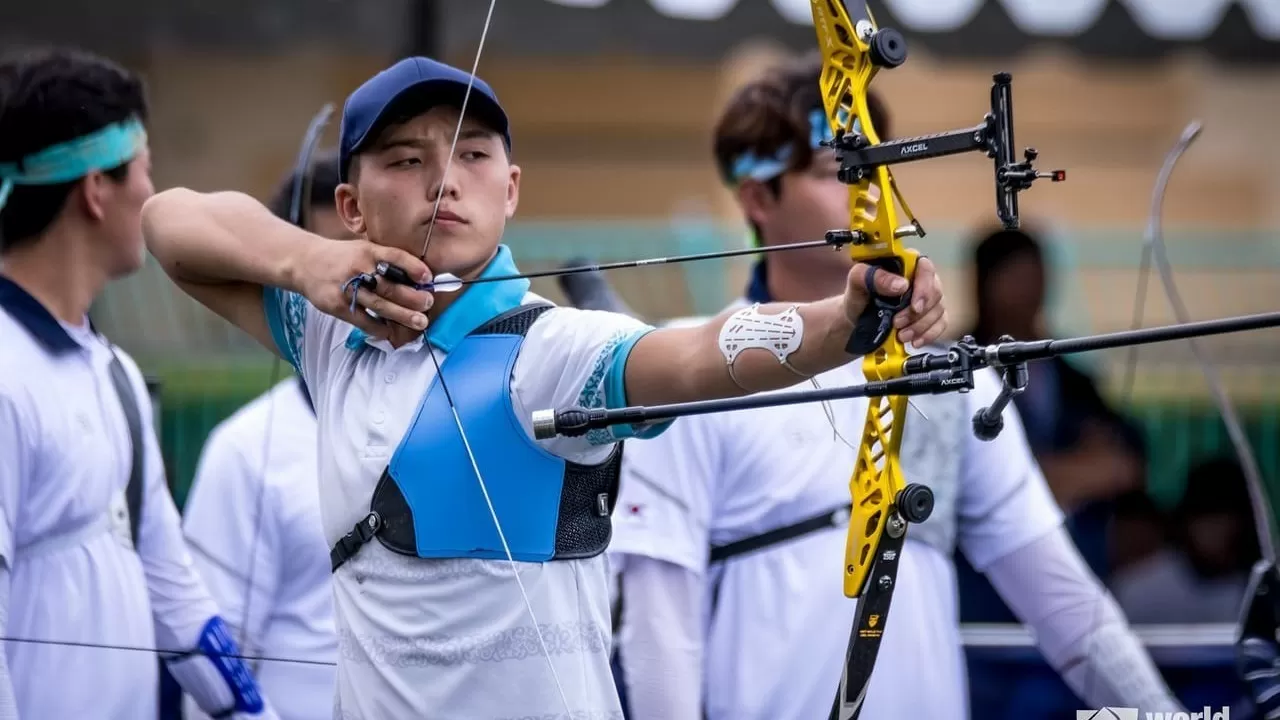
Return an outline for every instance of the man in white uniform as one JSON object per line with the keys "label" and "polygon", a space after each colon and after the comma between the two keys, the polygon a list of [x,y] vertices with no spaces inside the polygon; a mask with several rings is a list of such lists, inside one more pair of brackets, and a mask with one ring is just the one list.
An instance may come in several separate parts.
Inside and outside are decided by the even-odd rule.
{"label": "man in white uniform", "polygon": [[[333,620],[329,557],[321,526],[317,482],[316,416],[302,380],[296,375],[276,385],[215,427],[208,436],[183,513],[183,531],[199,570],[246,654],[273,659],[252,663],[261,687],[276,702],[281,720],[331,719],[337,643]],[[310,171],[300,225],[323,237],[352,239],[333,205],[338,179],[336,152],[319,157]],[[296,179],[291,175],[285,178],[268,205],[278,217],[288,219]],[[189,695],[183,708],[186,720],[205,719]]]}
{"label": "man in white uniform", "polygon": [[133,720],[156,717],[158,700],[157,648],[172,675],[205,711],[224,717],[274,719],[217,608],[192,565],[168,488],[153,425],[150,399],[136,364],[91,327],[87,311],[106,283],[140,269],[145,253],[141,232],[141,209],[153,192],[145,127],[147,108],[141,80],[106,60],[70,51],[55,50],[14,56],[0,63],[0,525],[0,634],[6,637],[0,657],[0,718]]}
{"label": "man in white uniform", "polygon": [[[796,405],[682,419],[659,439],[628,443],[610,553],[620,577],[619,651],[631,720],[814,720],[828,717],[840,681],[856,603],[843,595],[843,567],[850,501],[848,485],[867,402],[861,398],[818,405]],[[1089,706],[1118,705],[1163,711],[1178,706],[1109,596],[1088,571],[1061,526],[1062,518],[1027,447],[1015,410],[1007,410],[1004,432],[988,444],[973,437],[969,419],[1000,392],[995,373],[982,371],[971,393],[915,397],[900,455],[906,479],[931,486],[936,504],[929,521],[909,528],[887,625],[861,716],[875,720],[951,720],[969,715],[952,556],[957,545],[994,583],[1038,637],[1045,656]],[[770,246],[815,238],[848,222],[848,188],[836,179],[834,155],[816,144],[829,133],[819,94],[818,65],[812,61],[777,70],[742,88],[731,100],[716,129],[715,157],[725,180],[734,190],[758,242]],[[849,257],[821,249],[771,254],[757,265],[746,296],[735,303],[802,302],[842,286]],[[817,376],[818,385],[833,387],[864,382],[860,362],[853,362]],[[738,543],[794,526],[797,536],[745,551]],[[873,97],[871,122],[886,135],[881,103]]]}
{"label": "man in white uniform", "polygon": [[[305,380],[317,408],[321,515],[333,565],[339,656],[335,716],[351,720],[621,717],[610,666],[609,604],[604,550],[608,538],[621,439],[665,430],[665,425],[597,429],[578,437],[534,441],[530,413],[541,409],[655,404],[740,395],[790,385],[796,368],[816,373],[845,363],[852,320],[867,308],[867,267],[855,267],[843,289],[815,303],[762,306],[761,314],[788,313],[804,327],[782,362],[766,349],[754,347],[727,360],[718,338],[731,313],[704,326],[657,331],[625,316],[554,307],[529,292],[528,279],[492,279],[518,272],[500,235],[518,203],[521,172],[512,162],[508,119],[488,85],[464,72],[425,58],[407,58],[371,78],[347,99],[342,120],[337,208],[347,227],[367,240],[329,241],[282,222],[244,194],[170,190],[156,196],[144,210],[144,225],[151,250],[180,287],[294,363]],[[912,289],[919,302],[900,317],[910,332],[926,342],[946,327],[940,287],[928,263]],[[896,295],[907,290],[904,278],[876,272],[870,279],[880,293]],[[433,273],[473,281],[454,290],[429,292]]]}

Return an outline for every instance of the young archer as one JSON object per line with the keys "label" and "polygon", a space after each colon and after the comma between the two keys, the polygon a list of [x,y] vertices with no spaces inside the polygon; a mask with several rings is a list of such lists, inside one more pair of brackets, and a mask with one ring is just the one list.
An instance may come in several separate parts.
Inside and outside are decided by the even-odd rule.
{"label": "young archer", "polygon": [[[850,468],[854,467],[867,400],[855,399],[685,418],[654,440],[628,445],[610,554],[620,574],[620,657],[632,720],[827,718],[839,683],[856,606],[841,588],[848,522]],[[1033,628],[1044,656],[1088,706],[1134,706],[1153,711],[1178,707],[1115,603],[1083,562],[1062,525],[1062,516],[1026,442],[1016,410],[1008,408],[1004,432],[989,443],[974,438],[969,420],[1000,392],[996,373],[983,369],[972,392],[914,397],[899,456],[905,477],[932,487],[936,503],[930,519],[908,531],[882,646],[868,688],[862,717],[890,720],[947,720],[968,717],[966,670],[959,632],[954,555],[958,550],[987,575],[1021,619]],[[724,109],[715,130],[715,160],[760,245],[773,246],[813,238],[848,221],[849,190],[837,179],[835,154],[819,144],[830,132],[819,92],[820,59],[811,59],[773,70],[740,89]],[[758,263],[745,293],[724,312],[758,303],[801,303],[844,288],[850,258],[823,249],[768,254]],[[817,376],[823,388],[864,383],[860,362],[851,362]],[[882,102],[869,102],[876,130],[887,136]]]}
{"label": "young archer", "polygon": [[[336,713],[353,718],[615,717],[621,712],[609,665],[609,601],[604,557],[622,438],[657,436],[666,426],[620,427],[542,442],[532,440],[530,412],[550,407],[648,405],[734,396],[778,388],[852,360],[844,348],[856,319],[868,305],[867,266],[854,266],[831,297],[733,310],[699,327],[655,330],[625,316],[555,307],[530,292],[527,279],[482,283],[439,294],[382,280],[371,290],[348,282],[386,261],[422,284],[445,272],[466,279],[517,273],[511,253],[499,240],[518,205],[522,174],[512,160],[509,121],[490,86],[466,73],[426,58],[408,58],[374,76],[349,96],[343,110],[336,208],[357,241],[329,241],[281,221],[245,194],[171,190],[155,196],[143,211],[148,247],[179,287],[293,363],[308,385],[318,415],[320,509],[327,542],[333,543],[335,614],[340,647]],[[896,319],[907,340],[930,343],[946,329],[940,283],[927,261],[916,275],[913,306]],[[799,331],[781,361],[762,346],[727,354],[720,341],[752,343],[732,332],[739,319],[786,313]],[[879,271],[871,277],[877,293],[894,296],[907,291],[906,280]]]}
{"label": "young archer", "polygon": [[165,476],[146,386],[134,361],[92,327],[88,311],[107,283],[140,270],[145,256],[141,227],[141,208],[153,192],[144,84],[137,76],[103,58],[62,48],[12,55],[0,61],[0,636],[6,637],[0,657],[0,717],[130,719],[156,716],[159,682],[156,649],[181,687],[210,715],[240,719],[277,717],[263,698],[229,627],[192,564]]}

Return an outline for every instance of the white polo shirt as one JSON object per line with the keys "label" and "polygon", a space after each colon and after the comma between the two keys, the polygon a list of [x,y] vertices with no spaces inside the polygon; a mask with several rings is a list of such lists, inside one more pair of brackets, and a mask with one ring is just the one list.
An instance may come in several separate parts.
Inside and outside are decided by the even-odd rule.
{"label": "white polo shirt", "polygon": [[[311,405],[298,378],[289,378],[256,398],[214,428],[207,439],[183,513],[183,530],[197,567],[234,632],[245,655],[277,658],[281,661],[250,662],[263,694],[270,698],[281,720],[327,720],[332,717],[337,644],[333,621],[330,563],[321,525],[317,473],[317,425]],[[206,717],[188,696],[183,709],[188,720]]]}
{"label": "white polo shirt", "polygon": [[[395,554],[374,539],[333,575],[339,652],[335,717],[351,720],[427,718],[443,720],[500,720],[514,718],[621,718],[609,664],[610,624],[606,558],[516,564],[570,707],[564,705],[507,560],[428,560]],[[426,338],[394,350],[385,342],[369,340],[347,323],[319,312],[301,297],[267,289],[267,318],[282,354],[300,368],[318,412],[320,506],[325,542],[332,546],[368,513],[374,487],[436,375],[431,352],[440,360],[471,331],[502,312],[541,299],[529,292],[527,280],[474,284],[430,327]],[[557,307],[543,314],[527,333],[511,379],[512,403],[526,433],[532,436],[529,414],[543,408],[619,406],[625,404],[623,372],[632,344],[651,328],[629,317]],[[630,429],[617,429],[538,442],[548,452],[576,463],[597,464]],[[502,246],[485,275],[517,273],[508,249]],[[457,433],[451,422],[439,432]]]}
{"label": "white polo shirt", "polygon": [[[705,579],[707,603],[718,581],[718,600],[713,618],[705,607],[701,614],[703,698],[689,698],[687,714],[671,720],[699,717],[703,701],[709,719],[760,720],[824,718],[829,714],[841,675],[857,602],[844,597],[842,583],[847,528],[828,529],[708,568],[709,548],[797,522],[850,502],[848,483],[856,451],[837,438],[821,404],[813,403],[684,418],[658,439],[627,444],[610,558],[625,578],[628,560],[636,556],[671,563]],[[919,540],[921,527],[905,543],[891,612],[862,716],[879,720],[947,720],[967,714],[967,683],[959,634],[956,580],[951,555]],[[964,431],[960,451],[954,511],[958,544],[979,569],[1057,528],[1063,519],[1026,444],[1015,409],[1007,409],[1005,431],[993,442],[983,442]],[[977,372],[964,417],[927,419],[909,409],[906,434],[932,433],[931,422],[963,422],[992,401],[1000,389],[993,371]],[[840,435],[856,445],[861,435],[868,400],[852,399],[828,403]],[[860,360],[817,377],[823,388],[864,383]],[[907,480],[928,484],[938,478],[911,476],[913,466],[952,466],[941,455],[930,459],[929,438],[920,459],[903,456]],[[624,625],[620,649],[625,661],[629,639]],[[666,637],[646,640],[646,646],[663,643]],[[690,657],[684,646],[673,655]]]}
{"label": "white polo shirt", "polygon": [[[8,606],[0,609],[4,636],[50,642],[43,644],[9,641],[3,647],[12,683],[20,718],[99,718],[113,720],[156,717],[158,692],[157,656],[150,649],[184,650],[194,647],[204,623],[218,612],[195,571],[182,539],[179,517],[166,485],[163,463],[154,432],[150,398],[138,368],[125,352],[115,350],[132,383],[143,426],[146,468],[137,552],[133,551],[124,496],[132,465],[131,444],[123,408],[115,393],[109,370],[112,354],[106,342],[86,325],[77,327],[61,323],[18,285],[0,276],[0,482],[0,579],[9,583]],[[135,651],[55,644],[60,642],[143,648]]]}

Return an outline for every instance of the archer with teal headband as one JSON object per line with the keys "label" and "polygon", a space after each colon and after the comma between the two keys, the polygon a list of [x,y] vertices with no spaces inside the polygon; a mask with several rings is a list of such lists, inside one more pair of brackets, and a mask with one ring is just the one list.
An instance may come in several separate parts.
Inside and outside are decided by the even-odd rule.
{"label": "archer with teal headband", "polygon": [[142,80],[108,60],[81,52],[54,49],[0,59],[0,348],[0,637],[0,716],[27,718],[91,717],[114,720],[157,716],[160,661],[207,714],[239,720],[274,718],[216,605],[194,569],[164,473],[149,395],[136,362],[92,327],[87,313],[107,282],[136,272],[143,265],[142,206],[153,194],[146,129],[147,105]]}
{"label": "archer with teal headband", "polygon": [[124,121],[113,123],[86,135],[46,148],[15,163],[0,163],[0,210],[4,207],[15,185],[57,185],[80,179],[92,172],[109,170],[127,164],[147,146],[147,133],[140,119],[132,117]]}
{"label": "archer with teal headband", "polygon": [[[814,56],[772,72],[740,89],[725,108],[714,130],[714,156],[722,180],[736,196],[748,226],[748,242],[756,247],[820,239],[830,227],[841,227],[848,223],[848,188],[837,180],[834,153],[821,145],[832,137],[819,90],[820,61]],[[767,290],[770,282],[784,282],[790,285],[815,287],[812,277],[829,277],[838,281],[852,264],[847,256],[821,248],[761,256],[757,261],[746,296],[753,301],[765,302],[771,295]],[[882,101],[874,92],[867,95],[871,120],[881,138],[888,137],[888,118]]]}

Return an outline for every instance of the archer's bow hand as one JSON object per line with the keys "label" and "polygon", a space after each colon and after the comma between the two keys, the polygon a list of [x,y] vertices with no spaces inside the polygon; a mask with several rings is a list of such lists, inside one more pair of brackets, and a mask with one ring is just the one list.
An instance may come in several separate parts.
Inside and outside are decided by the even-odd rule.
{"label": "archer's bow hand", "polygon": [[296,276],[293,284],[318,310],[353,324],[371,336],[386,339],[391,322],[416,331],[423,331],[427,324],[426,312],[434,302],[431,293],[393,280],[378,272],[379,266],[393,266],[414,283],[427,283],[433,276],[422,260],[401,249],[374,244],[364,240],[330,240],[317,237],[295,260],[291,272]]}
{"label": "archer's bow hand", "polygon": [[[896,330],[901,341],[920,347],[936,341],[947,330],[947,317],[941,282],[931,261],[926,257],[921,257],[917,263],[914,283],[910,283],[904,278],[885,269],[862,263],[856,263],[849,273],[845,295],[846,314],[855,327],[855,335],[866,335],[869,346],[879,345],[870,339],[877,336],[883,341],[889,330],[888,323]],[[906,308],[893,312],[902,304],[904,297],[910,301]]]}

